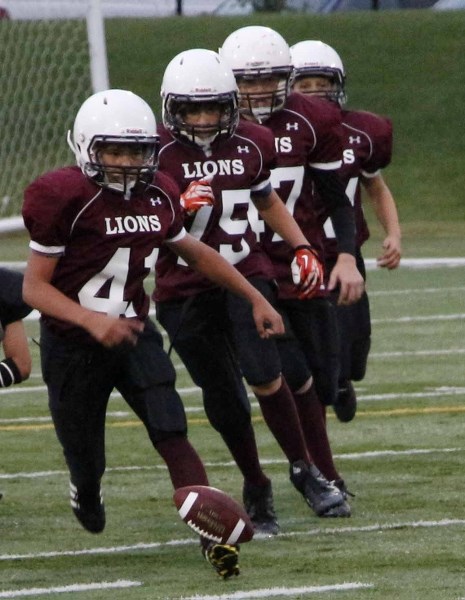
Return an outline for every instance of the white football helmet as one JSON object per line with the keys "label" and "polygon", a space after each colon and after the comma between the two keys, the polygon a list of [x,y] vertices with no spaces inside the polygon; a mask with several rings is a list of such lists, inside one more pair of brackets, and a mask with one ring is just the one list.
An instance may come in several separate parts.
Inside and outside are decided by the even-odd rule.
{"label": "white football helmet", "polygon": [[272,113],[283,108],[289,92],[293,70],[289,46],[282,36],[272,28],[261,26],[247,26],[237,30],[228,36],[219,50],[219,54],[231,67],[238,82],[242,80],[258,82],[262,79],[269,79],[275,76],[279,78],[278,88],[272,92],[256,92],[244,93],[240,92],[241,110],[245,115],[251,115],[260,123],[270,117]]}
{"label": "white football helmet", "polygon": [[[128,199],[132,189],[138,184],[146,186],[151,182],[156,169],[159,144],[154,113],[148,104],[140,97],[128,90],[112,89],[95,93],[84,102],[76,115],[73,132],[68,131],[68,143],[75,155],[77,163],[85,175],[93,180],[99,185],[123,193]],[[127,165],[112,167],[102,165],[99,154],[103,146],[107,144],[128,146],[143,158],[141,166]]]}
{"label": "white football helmet", "polygon": [[[237,126],[239,118],[237,95],[237,85],[232,70],[220,57],[217,53],[206,49],[192,49],[180,53],[172,59],[165,70],[161,89],[163,122],[166,127],[176,139],[194,144],[207,150],[215,139],[227,139],[233,134]],[[186,115],[208,106],[220,113],[216,123],[208,124],[190,124],[186,122]]]}
{"label": "white football helmet", "polygon": [[325,93],[328,98],[337,102],[342,106],[347,100],[345,89],[346,74],[342,61],[338,53],[330,46],[322,41],[312,40],[298,42],[290,48],[293,66],[294,66],[294,80],[304,76],[321,76],[329,78],[336,86],[336,90]]}

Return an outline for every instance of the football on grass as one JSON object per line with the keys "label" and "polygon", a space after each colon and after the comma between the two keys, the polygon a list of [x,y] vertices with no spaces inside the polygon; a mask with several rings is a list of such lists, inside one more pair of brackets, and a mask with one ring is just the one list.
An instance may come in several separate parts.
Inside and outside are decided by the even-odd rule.
{"label": "football on grass", "polygon": [[196,485],[179,488],[175,491],[173,499],[181,519],[197,533],[204,537],[221,544],[235,544],[248,542],[252,539],[254,531],[252,523],[244,508],[236,501],[221,490],[207,486]]}

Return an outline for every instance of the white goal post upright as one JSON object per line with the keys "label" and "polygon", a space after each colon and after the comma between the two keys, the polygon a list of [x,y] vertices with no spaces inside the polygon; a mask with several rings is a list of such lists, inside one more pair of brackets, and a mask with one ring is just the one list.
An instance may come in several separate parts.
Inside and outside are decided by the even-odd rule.
{"label": "white goal post upright", "polygon": [[87,15],[87,29],[91,69],[91,77],[93,93],[109,89],[109,82],[106,46],[104,21],[101,4],[101,0],[90,0],[90,6]]}
{"label": "white goal post upright", "polygon": [[[109,88],[104,21],[100,0],[15,0],[10,11],[12,19],[0,21],[0,85],[2,100],[0,107],[0,217],[0,233],[22,230],[21,206],[24,188],[41,173],[74,162],[66,142],[66,135],[80,106],[91,93]],[[31,7],[40,11],[41,19],[31,17]]]}

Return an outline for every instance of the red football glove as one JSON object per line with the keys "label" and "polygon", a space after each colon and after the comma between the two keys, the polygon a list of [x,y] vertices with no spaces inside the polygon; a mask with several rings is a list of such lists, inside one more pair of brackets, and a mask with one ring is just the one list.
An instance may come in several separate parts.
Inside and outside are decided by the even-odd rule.
{"label": "red football glove", "polygon": [[192,181],[180,196],[181,205],[188,215],[192,215],[204,206],[214,205],[215,199],[210,183],[206,178],[199,181]]}
{"label": "red football glove", "polygon": [[324,280],[324,271],[323,266],[314,250],[309,246],[298,246],[295,250],[295,256],[291,264],[291,269],[293,281],[299,290],[299,299],[311,298],[317,294],[321,285]]}

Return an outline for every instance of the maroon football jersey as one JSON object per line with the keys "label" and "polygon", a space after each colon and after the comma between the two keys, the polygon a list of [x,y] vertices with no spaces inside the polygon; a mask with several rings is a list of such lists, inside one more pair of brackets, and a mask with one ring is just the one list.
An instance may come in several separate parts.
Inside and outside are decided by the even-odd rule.
{"label": "maroon football jersey", "polygon": [[[78,167],[66,167],[39,177],[26,189],[23,207],[23,219],[31,237],[30,246],[35,251],[59,258],[51,283],[68,297],[89,309],[115,316],[138,317],[142,319],[148,315],[149,300],[144,290],[143,281],[153,267],[160,247],[164,241],[180,239],[185,235],[177,185],[168,176],[157,172],[152,185],[142,193],[133,195],[130,200],[125,200],[122,194],[103,189],[84,176]],[[90,341],[90,337],[79,328],[45,315],[44,320],[57,332],[67,331],[70,336]]]}
{"label": "maroon football jersey", "polygon": [[[170,174],[183,192],[192,181],[200,180],[206,176],[212,176],[211,185],[215,198],[215,205],[202,207],[192,218],[186,218],[185,226],[189,233],[217,251],[246,277],[259,277],[271,279],[275,276],[270,260],[259,244],[256,235],[249,223],[250,195],[271,189],[269,180],[271,168],[275,166],[275,156],[273,136],[265,129],[249,122],[241,122],[230,139],[214,141],[211,146],[211,152],[207,157],[202,148],[175,140],[163,127],[159,128],[162,146],[159,155],[159,169]],[[157,302],[190,296],[215,286],[212,282],[187,266],[185,262],[165,247],[161,250],[156,267],[156,286],[154,297]]]}
{"label": "maroon football jersey", "polygon": [[[360,177],[362,175],[369,177],[377,174],[379,170],[385,168],[391,162],[392,148],[392,125],[390,119],[368,112],[342,110],[344,139],[343,163],[339,172],[345,187],[347,195],[354,207],[356,228],[356,244],[359,249],[369,237],[369,230],[363,213]],[[324,240],[325,258],[331,261],[337,260],[337,246],[331,221],[324,207],[320,206],[321,213],[320,217],[324,225],[325,238]]]}
{"label": "maroon football jersey", "polygon": [[[340,112],[338,108],[320,98],[294,93],[289,95],[284,109],[276,112],[264,124],[274,135],[278,157],[277,166],[273,171],[271,177],[272,185],[280,196],[310,242],[319,250],[322,246],[322,228],[316,214],[313,183],[309,167],[332,172],[341,166],[342,152],[342,129]],[[279,286],[279,293],[281,298],[296,298],[297,290],[292,280],[290,267],[294,254],[291,248],[282,241],[280,237],[261,222],[258,222],[255,229],[260,234],[263,246],[273,262]]]}

